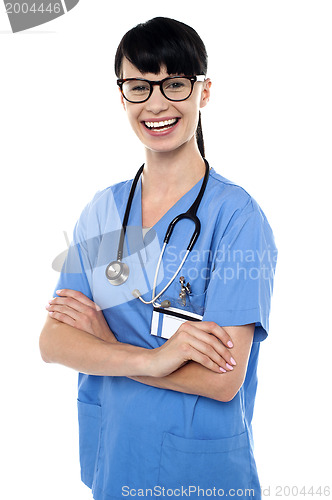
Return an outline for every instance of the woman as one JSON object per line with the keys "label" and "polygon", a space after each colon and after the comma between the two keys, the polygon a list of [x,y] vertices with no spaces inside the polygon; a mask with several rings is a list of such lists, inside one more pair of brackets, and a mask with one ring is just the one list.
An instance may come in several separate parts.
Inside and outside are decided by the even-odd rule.
{"label": "woman", "polygon": [[[84,210],[75,227],[73,241],[53,298],[47,307],[49,315],[39,341],[44,361],[60,363],[80,371],[78,402],[82,481],[92,489],[94,498],[101,500],[131,496],[253,496],[260,499],[260,488],[254,459],[251,424],[257,383],[256,373],[260,341],[266,338],[276,252],[271,229],[261,209],[245,190],[216,173],[205,160],[199,110],[209,102],[211,82],[207,77],[207,56],[203,42],[191,27],[168,18],[155,18],[130,30],[123,38],[116,53],[115,64],[122,105],[133,129],[145,148],[145,164],[134,181],[122,182],[97,193]],[[171,220],[190,209],[201,223],[182,217],[175,226],[166,248],[162,249],[165,235]],[[186,255],[193,230],[198,230],[191,251]]]}

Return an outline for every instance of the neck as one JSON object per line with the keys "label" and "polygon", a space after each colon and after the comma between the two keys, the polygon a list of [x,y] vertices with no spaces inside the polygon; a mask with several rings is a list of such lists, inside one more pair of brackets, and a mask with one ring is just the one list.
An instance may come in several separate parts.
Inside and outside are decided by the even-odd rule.
{"label": "neck", "polygon": [[143,196],[156,198],[169,197],[175,198],[182,195],[194,186],[203,176],[205,172],[205,164],[203,159],[200,154],[195,141],[191,141],[193,144],[188,144],[174,151],[163,153],[146,150],[146,159],[142,179],[142,188]]}

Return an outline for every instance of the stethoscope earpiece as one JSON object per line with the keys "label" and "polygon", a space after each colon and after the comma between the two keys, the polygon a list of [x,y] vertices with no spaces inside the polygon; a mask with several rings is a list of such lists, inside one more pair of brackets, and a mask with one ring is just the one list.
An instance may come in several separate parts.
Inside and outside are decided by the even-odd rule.
{"label": "stethoscope earpiece", "polygon": [[127,264],[118,260],[116,261],[112,261],[107,267],[105,272],[108,280],[111,284],[117,286],[122,284],[127,281],[129,274],[129,268]]}

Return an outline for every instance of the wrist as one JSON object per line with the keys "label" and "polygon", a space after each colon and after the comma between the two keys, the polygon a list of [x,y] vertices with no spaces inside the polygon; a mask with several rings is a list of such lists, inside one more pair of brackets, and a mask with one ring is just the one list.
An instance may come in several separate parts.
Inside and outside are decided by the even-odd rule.
{"label": "wrist", "polygon": [[107,350],[108,348],[111,355],[109,357],[109,361],[111,369],[116,365],[117,366],[116,373],[111,373],[115,375],[131,377],[138,376],[152,376],[152,359],[151,352],[154,349],[149,349],[132,345],[118,341],[108,342]]}
{"label": "wrist", "polygon": [[113,344],[118,342],[112,331],[110,329],[108,325],[105,320],[105,322],[102,326],[98,328],[99,332],[95,334],[98,337],[102,340],[109,343],[113,343]]}
{"label": "wrist", "polygon": [[154,353],[155,349],[142,349],[142,350],[139,354],[138,352],[137,366],[138,372],[137,370],[137,375],[140,376],[149,376],[153,377],[156,375],[155,372],[155,358]]}

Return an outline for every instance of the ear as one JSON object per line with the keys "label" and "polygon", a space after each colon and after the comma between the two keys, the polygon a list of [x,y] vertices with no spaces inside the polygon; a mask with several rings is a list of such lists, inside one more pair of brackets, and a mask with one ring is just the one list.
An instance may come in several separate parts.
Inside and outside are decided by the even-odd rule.
{"label": "ear", "polygon": [[209,103],[210,94],[210,90],[212,83],[210,79],[208,77],[203,83],[203,88],[201,96],[200,107],[201,108],[202,108],[207,105],[208,101]]}

